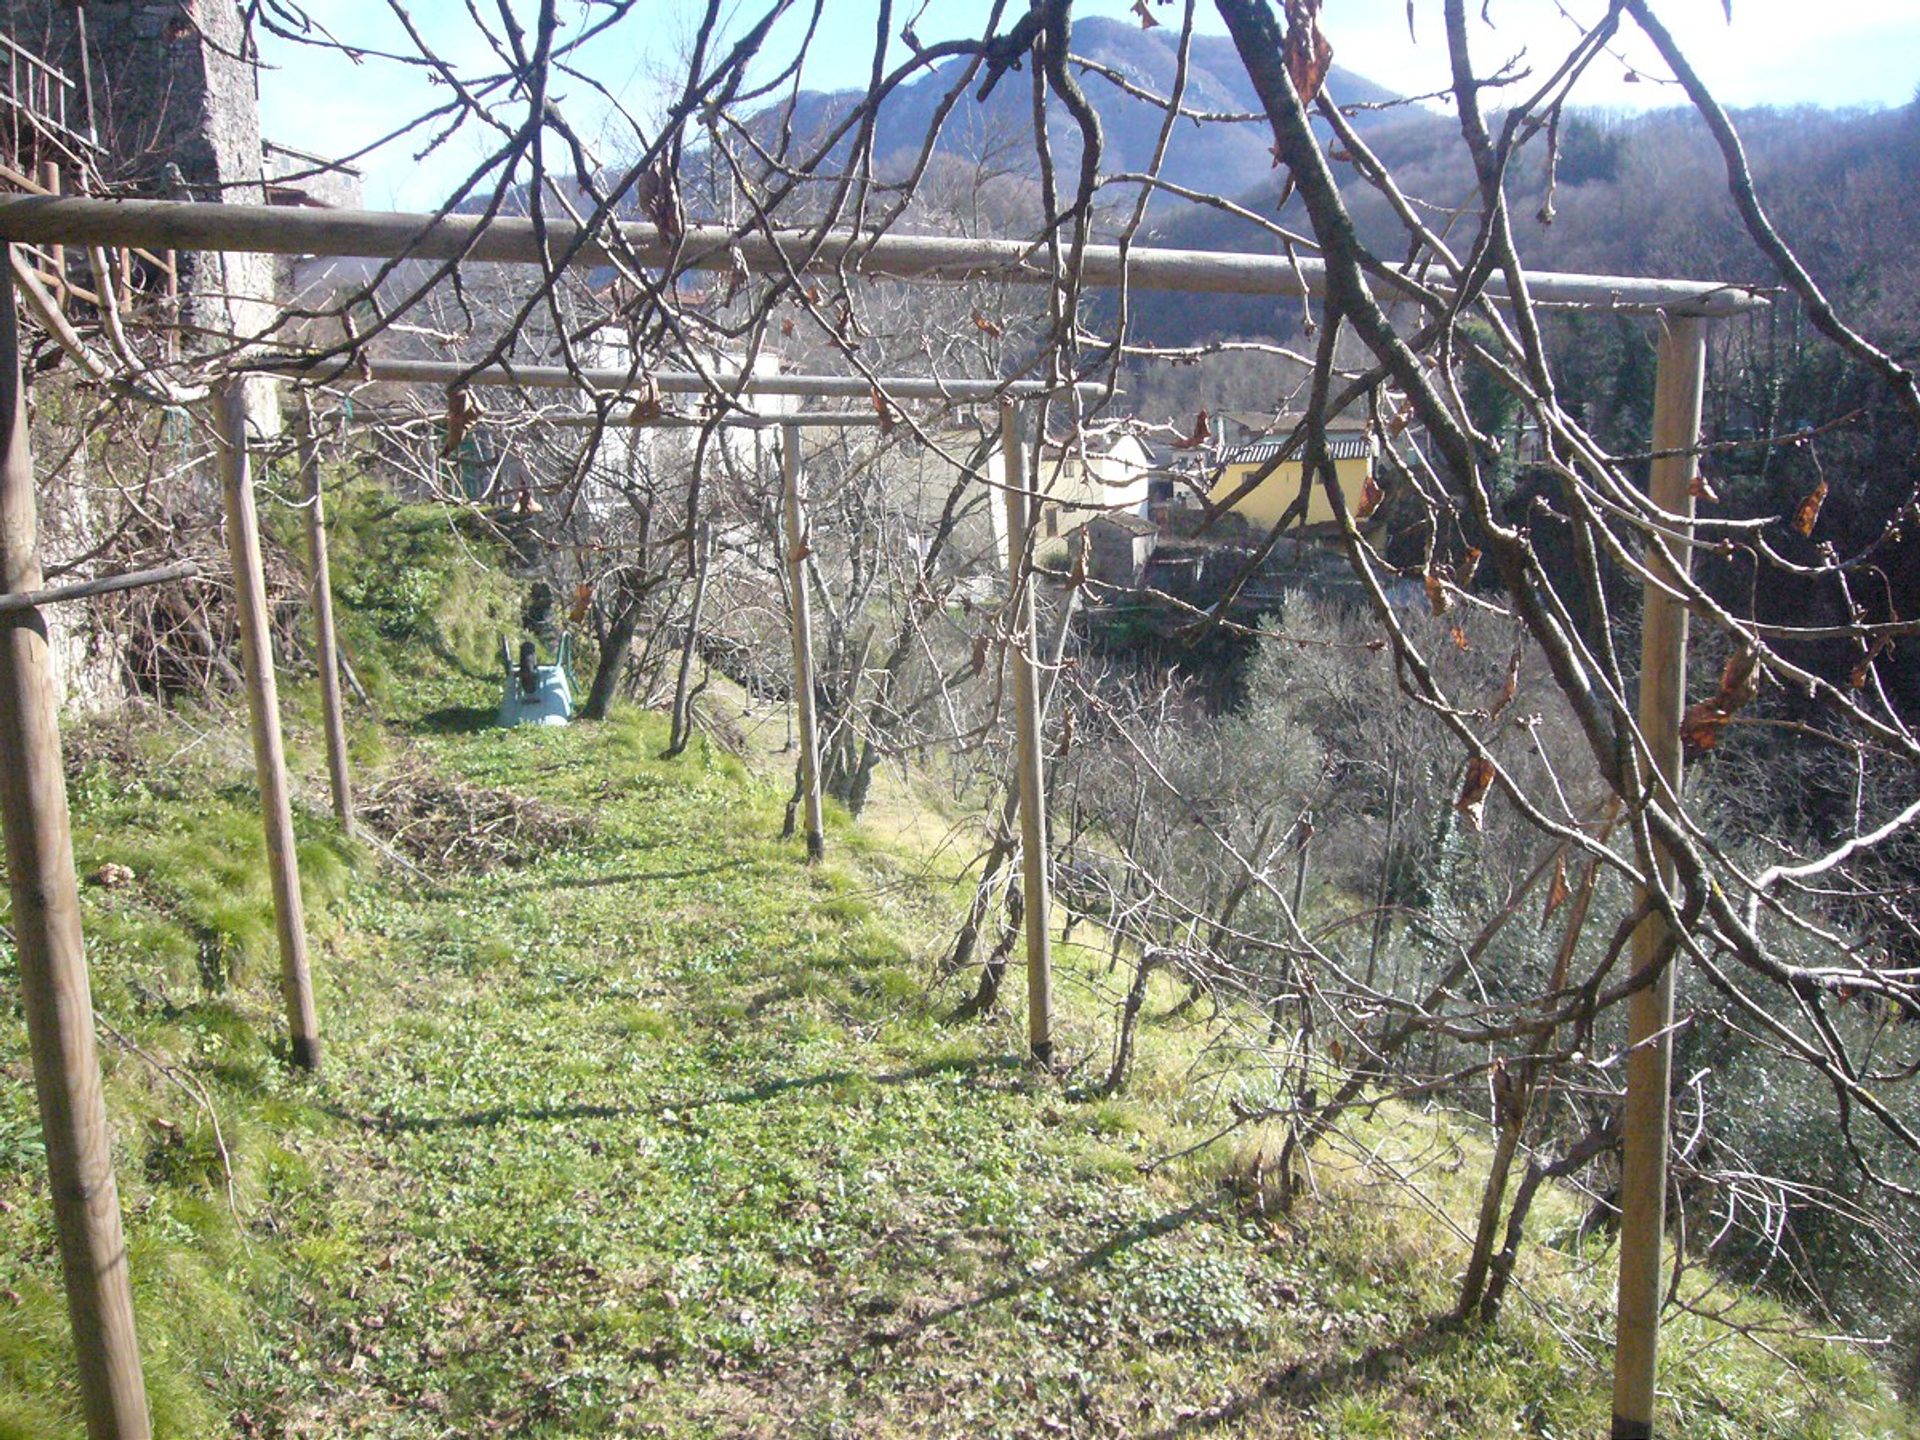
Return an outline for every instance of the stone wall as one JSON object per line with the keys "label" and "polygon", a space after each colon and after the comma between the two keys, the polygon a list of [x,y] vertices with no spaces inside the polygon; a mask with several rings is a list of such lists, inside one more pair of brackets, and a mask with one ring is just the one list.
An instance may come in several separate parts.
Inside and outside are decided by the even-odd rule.
{"label": "stone wall", "polygon": [[[246,57],[247,38],[235,0],[91,0],[84,6],[85,56],[78,40],[81,9],[64,0],[0,0],[0,13],[11,36],[88,85],[97,137],[104,148],[101,179],[111,193],[214,203],[265,203],[255,67]],[[182,256],[182,322],[210,348],[224,348],[219,337],[257,335],[274,319],[275,270],[269,256],[194,254]],[[250,408],[256,428],[269,435],[279,430],[278,402],[271,386],[262,385]]]}
{"label": "stone wall", "polygon": [[[68,124],[84,131],[90,91],[93,127],[101,148],[97,189],[109,194],[215,203],[265,203],[254,67],[245,57],[246,35],[235,0],[88,0],[83,10],[67,0],[0,0],[0,30],[66,72],[76,83]],[[258,335],[275,318],[275,268],[269,256],[180,255],[185,350],[226,351],[233,336]],[[43,415],[35,421],[44,472],[39,486],[43,555],[49,565],[88,554],[114,517],[101,511],[87,483],[88,452],[50,446]],[[57,680],[66,706],[79,711],[110,707],[122,696],[118,637],[93,628],[88,604],[65,604],[49,611]],[[277,385],[249,381],[250,421],[256,434],[273,435],[281,429]],[[208,500],[218,492],[210,466],[194,480]]]}

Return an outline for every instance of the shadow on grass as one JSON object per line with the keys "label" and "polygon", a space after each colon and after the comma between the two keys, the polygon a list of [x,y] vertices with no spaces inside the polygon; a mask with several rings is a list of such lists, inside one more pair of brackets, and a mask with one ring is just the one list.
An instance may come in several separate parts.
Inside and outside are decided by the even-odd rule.
{"label": "shadow on grass", "polygon": [[1220,1197],[1211,1195],[1183,1207],[1133,1222],[1106,1240],[1036,1274],[1022,1274],[970,1298],[954,1302],[891,1331],[869,1331],[856,1349],[871,1347],[898,1347],[948,1322],[1033,1291],[1053,1288],[1076,1276],[1101,1268],[1133,1246],[1179,1231],[1214,1210],[1221,1202]]}
{"label": "shadow on grass", "polygon": [[670,1110],[680,1114],[716,1106],[760,1103],[791,1093],[836,1086],[861,1080],[874,1085],[893,1086],[952,1073],[976,1074],[1020,1068],[1022,1061],[1011,1055],[945,1060],[877,1074],[848,1069],[770,1080],[753,1086],[710,1096],[672,1097],[626,1105],[584,1104],[527,1107],[499,1106],[452,1116],[411,1116],[388,1113],[367,1115],[329,1106],[333,1114],[363,1128],[386,1134],[433,1132],[461,1128],[481,1129],[516,1122],[532,1123],[586,1119],[630,1118]]}
{"label": "shadow on grass", "polygon": [[497,711],[495,707],[449,706],[422,714],[410,727],[417,732],[433,734],[464,734],[477,733],[494,727]]}
{"label": "shadow on grass", "polygon": [[1399,1335],[1377,1343],[1356,1354],[1295,1361],[1266,1376],[1251,1389],[1176,1420],[1173,1424],[1148,1433],[1143,1440],[1173,1440],[1177,1437],[1220,1431],[1235,1433],[1255,1414],[1278,1402],[1302,1411],[1360,1382],[1384,1380],[1396,1369],[1412,1365],[1439,1351],[1463,1332],[1451,1319],[1440,1318],[1416,1325]]}
{"label": "shadow on grass", "polygon": [[551,890],[580,890],[610,888],[630,884],[679,881],[748,868],[755,863],[749,856],[730,860],[672,870],[614,872],[600,875],[565,878],[532,880],[494,887],[494,894],[511,895]]}

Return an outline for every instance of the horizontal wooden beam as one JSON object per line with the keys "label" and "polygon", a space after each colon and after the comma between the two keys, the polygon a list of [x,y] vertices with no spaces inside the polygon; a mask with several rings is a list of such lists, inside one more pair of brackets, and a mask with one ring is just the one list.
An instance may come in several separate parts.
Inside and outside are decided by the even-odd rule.
{"label": "horizontal wooden beam", "polygon": [[[1052,278],[1044,246],[1026,242],[961,236],[836,233],[822,239],[803,231],[737,234],[726,227],[689,225],[680,246],[668,246],[645,220],[623,225],[625,245],[611,246],[595,235],[573,250],[581,228],[568,220],[548,219],[543,240],[530,220],[245,205],[24,195],[0,198],[0,240],[34,244],[135,245],[159,249],[539,264],[572,250],[573,266],[606,266],[617,254],[630,263],[679,269],[840,272],[871,279],[934,280],[990,279],[1008,283],[1045,284]],[[1133,289],[1275,296],[1319,295],[1326,286],[1324,266],[1316,259],[1142,247],[1090,246],[1084,251],[1083,282],[1105,288],[1124,282]],[[1725,315],[1762,307],[1768,302],[1754,287],[1716,282],[1529,272],[1526,285],[1536,302],[1593,309],[1641,309],[1702,316]],[[1389,277],[1374,281],[1386,293],[1401,290]],[[1503,298],[1499,281],[1487,293]],[[1422,270],[1422,286],[1436,278]]]}
{"label": "horizontal wooden beam", "polygon": [[0,594],[0,614],[128,590],[172,581],[196,578],[202,573],[198,563],[187,561],[31,591]]}
{"label": "horizontal wooden beam", "polygon": [[[649,378],[662,395],[709,395],[716,390],[739,397],[870,399],[874,387],[865,377],[809,374],[747,375],[723,371],[711,378],[683,371],[648,372],[630,367],[589,367],[575,370],[560,366],[498,364],[478,370],[454,361],[370,358],[365,364],[338,357],[316,362],[297,356],[265,362],[263,368],[321,383],[338,380],[449,385],[459,382],[476,385],[533,389],[598,390],[618,395],[632,390]],[[967,403],[1034,398],[1070,388],[1027,380],[942,379],[935,377],[879,377],[878,385],[893,400],[939,400]],[[1094,396],[1105,388],[1090,381],[1076,386],[1083,395]]]}
{"label": "horizontal wooden beam", "polygon": [[711,416],[665,415],[641,418],[630,413],[610,415],[603,420],[596,415],[581,412],[545,413],[538,417],[542,422],[556,427],[577,429],[610,428],[696,429],[714,425],[727,429],[768,430],[787,428],[859,428],[880,426],[883,418],[875,412],[817,411],[788,414],[734,414]]}

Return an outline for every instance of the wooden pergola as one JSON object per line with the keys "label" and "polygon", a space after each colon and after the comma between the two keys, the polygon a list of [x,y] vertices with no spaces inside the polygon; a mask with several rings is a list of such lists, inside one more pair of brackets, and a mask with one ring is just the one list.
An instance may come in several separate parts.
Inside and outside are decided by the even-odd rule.
{"label": "wooden pergola", "polygon": [[[94,1440],[145,1440],[149,1430],[93,1024],[43,605],[67,596],[43,589],[16,308],[9,285],[0,309],[0,747],[0,799],[24,998],[87,1426]],[[569,267],[613,264],[941,282],[978,279],[1047,286],[1055,280],[1045,244],[949,237],[807,231],[742,233],[695,225],[673,244],[640,225],[611,246],[592,229],[564,222],[282,208],[31,196],[0,198],[0,244],[105,246]],[[1665,919],[1651,906],[1632,937],[1634,973],[1654,975],[1630,1000],[1614,1411],[1631,1433],[1651,1434],[1665,1205],[1673,977]],[[305,951],[243,408],[236,377],[220,398],[221,466],[294,1059],[317,1065],[319,1041]],[[1690,537],[1707,334],[1712,320],[1766,305],[1751,286],[1542,272],[1526,275],[1527,299],[1539,305],[1661,316],[1649,496],[1670,539]],[[962,399],[958,386],[986,384],[973,398],[1000,404],[1014,612],[1013,662],[1025,876],[1031,1026],[1050,1013],[1044,809],[1027,518],[1039,492],[1018,424],[1022,390],[1002,383],[916,380],[887,384],[931,389],[923,398]],[[1323,294],[1327,272],[1312,258],[1092,245],[1083,250],[1079,278],[1084,285],[1279,297]],[[1645,595],[1639,720],[1660,784],[1678,790],[1688,617],[1662,544],[1652,544]],[[797,557],[806,536],[798,448],[792,428],[783,447],[783,493],[798,674],[806,621]],[[374,361],[372,378],[458,380],[582,388],[582,374],[552,366],[427,375],[424,361]],[[1370,278],[1392,300],[1448,294],[1430,271],[1390,270]],[[870,395],[867,377],[810,377],[822,386],[793,393],[852,399]],[[587,387],[621,393],[643,377],[640,368],[586,374]],[[732,394],[779,394],[772,377],[745,377]],[[1029,1030],[1034,1057],[1050,1057],[1050,1033]],[[324,535],[315,543],[316,575],[324,588]],[[313,492],[319,476],[309,448],[302,456]],[[1497,302],[1506,297],[1498,278],[1483,293]]]}
{"label": "wooden pergola", "polygon": [[[1022,798],[1024,880],[1037,920],[1027,926],[1030,1052],[1044,1063],[1052,1052],[1050,903],[1040,746],[1039,687],[1034,671],[1037,644],[1029,574],[1022,569],[1038,478],[1027,475],[1028,451],[1018,432],[1020,403],[1070,390],[1092,398],[1104,388],[1089,381],[1057,387],[1038,381],[845,376],[732,372],[714,378],[687,371],[642,372],[636,367],[464,366],[456,362],[414,359],[371,359],[355,365],[337,359],[316,364],[293,362],[273,367],[314,384],[349,377],[361,382],[479,385],[592,393],[618,407],[639,382],[655,395],[723,395],[730,400],[884,397],[959,405],[998,404],[1004,471],[1000,487],[1006,523],[1010,595],[1015,606],[1012,625],[1017,772]],[[631,428],[777,430],[780,436],[781,504],[805,843],[810,862],[824,857],[824,829],[810,596],[804,581],[804,563],[811,550],[800,432],[809,428],[853,429],[893,423],[892,417],[869,411],[720,411],[704,417],[654,413],[623,407],[616,413],[541,413],[539,423],[564,429]],[[332,653],[331,602],[325,591],[324,521],[311,424],[303,413],[299,441],[306,486],[316,619],[323,657]],[[336,813],[350,827],[351,797],[345,770],[344,721],[336,677],[323,680],[323,701]]]}

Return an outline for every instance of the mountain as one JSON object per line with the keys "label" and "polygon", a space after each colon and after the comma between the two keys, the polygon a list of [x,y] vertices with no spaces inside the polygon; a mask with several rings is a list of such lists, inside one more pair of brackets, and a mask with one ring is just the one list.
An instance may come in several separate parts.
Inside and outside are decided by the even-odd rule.
{"label": "mountain", "polygon": [[[1255,188],[1272,170],[1270,133],[1244,67],[1227,37],[1200,35],[1193,41],[1182,108],[1201,112],[1251,117],[1238,123],[1178,123],[1174,128],[1161,177],[1188,188],[1232,195]],[[1072,31],[1072,54],[1087,63],[1074,71],[1102,123],[1102,175],[1141,173],[1150,167],[1165,112],[1127,92],[1101,69],[1157,96],[1169,94],[1177,69],[1178,33],[1169,26],[1146,31],[1126,22],[1096,16],[1078,21]],[[936,152],[944,158],[1037,174],[1032,139],[1032,75],[1025,69],[1004,74],[984,103],[976,99],[979,78],[971,80],[942,125]],[[961,62],[950,62],[898,88],[881,104],[874,149],[883,174],[900,174],[914,162],[944,102],[965,71]],[[803,92],[787,105],[764,114],[757,127],[764,138],[789,120],[794,136],[823,140],[865,95],[865,91]],[[1066,187],[1079,163],[1078,129],[1058,99],[1049,99],[1047,125],[1061,184]],[[1336,65],[1327,81],[1329,93],[1341,104],[1376,104],[1394,99],[1393,92]],[[1396,112],[1361,111],[1354,122],[1365,128],[1390,119]]]}

